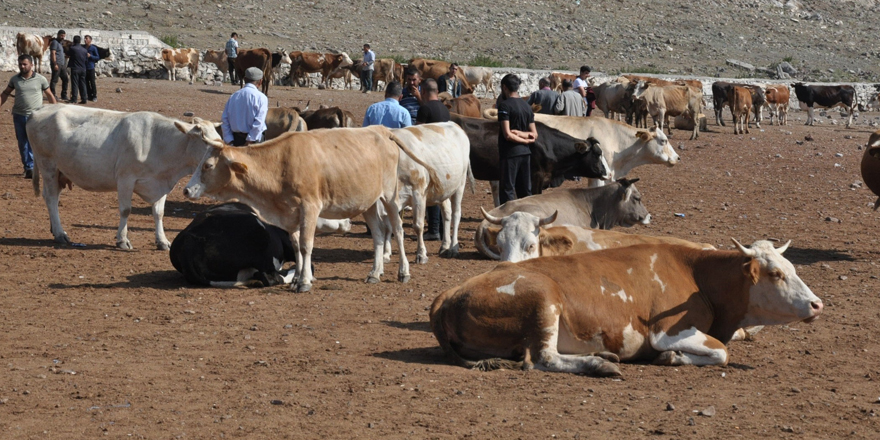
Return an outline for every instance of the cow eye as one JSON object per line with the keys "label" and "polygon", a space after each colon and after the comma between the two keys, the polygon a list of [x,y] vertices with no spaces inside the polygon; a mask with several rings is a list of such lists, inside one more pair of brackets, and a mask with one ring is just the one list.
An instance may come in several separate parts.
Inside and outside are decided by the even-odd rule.
{"label": "cow eye", "polygon": [[527,251],[530,253],[534,252],[536,247],[535,244],[530,244],[528,247]]}
{"label": "cow eye", "polygon": [[781,270],[777,269],[774,269],[769,272],[769,276],[773,279],[777,281],[785,280],[784,279],[785,277]]}
{"label": "cow eye", "polygon": [[641,202],[642,198],[639,196],[634,196],[633,199],[637,202]]}
{"label": "cow eye", "polygon": [[205,163],[203,169],[208,170],[214,168],[214,165],[210,163]]}

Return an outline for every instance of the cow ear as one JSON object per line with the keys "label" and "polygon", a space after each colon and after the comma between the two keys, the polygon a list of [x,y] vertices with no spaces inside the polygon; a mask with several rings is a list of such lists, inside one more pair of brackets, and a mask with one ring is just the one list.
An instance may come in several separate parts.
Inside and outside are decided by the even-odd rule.
{"label": "cow ear", "polygon": [[192,124],[187,124],[182,121],[179,121],[179,120],[174,122],[175,127],[181,132],[185,134],[189,134],[190,129],[194,128]]}
{"label": "cow ear", "polygon": [[542,256],[566,255],[573,247],[574,243],[568,236],[562,235],[556,235],[550,234],[542,230],[539,239],[541,245],[540,252],[541,257]]}
{"label": "cow ear", "polygon": [[576,142],[574,146],[575,146],[576,151],[581,154],[585,154],[586,153],[590,150],[590,146],[586,143],[582,142]]}
{"label": "cow ear", "polygon": [[754,285],[758,283],[760,272],[760,265],[756,259],[751,257],[749,257],[743,265],[743,272],[747,279],[751,281],[752,285]]}
{"label": "cow ear", "polygon": [[486,231],[486,235],[488,244],[492,247],[497,247],[497,237],[501,230],[501,228],[492,227],[488,227]]}
{"label": "cow ear", "polygon": [[628,185],[627,185],[624,193],[622,198],[624,202],[628,202],[630,198],[632,195],[633,190],[632,186]]}
{"label": "cow ear", "polygon": [[652,137],[651,133],[648,132],[643,130],[641,130],[636,133],[636,136],[640,139],[645,142],[649,141]]}
{"label": "cow ear", "polygon": [[234,162],[234,161],[229,163],[229,166],[230,170],[237,174],[243,174],[241,175],[247,174],[248,169],[247,165],[241,162]]}

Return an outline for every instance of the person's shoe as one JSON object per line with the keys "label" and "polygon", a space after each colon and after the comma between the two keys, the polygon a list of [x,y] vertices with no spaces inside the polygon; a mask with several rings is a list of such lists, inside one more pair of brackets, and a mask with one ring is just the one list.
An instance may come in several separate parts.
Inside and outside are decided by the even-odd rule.
{"label": "person's shoe", "polygon": [[92,98],[88,101],[94,102],[98,102],[97,98]]}
{"label": "person's shoe", "polygon": [[76,104],[76,100],[74,99],[69,99],[64,101],[67,103],[70,104]]}
{"label": "person's shoe", "polygon": [[440,234],[438,233],[426,233],[423,237],[424,241],[439,241],[440,239]]}
{"label": "person's shoe", "polygon": [[31,169],[27,169],[26,171],[25,169],[24,178],[27,179],[33,179],[33,170]]}
{"label": "person's shoe", "polygon": [[80,100],[79,104],[84,105],[88,104],[87,103],[87,101],[85,100],[81,101]]}

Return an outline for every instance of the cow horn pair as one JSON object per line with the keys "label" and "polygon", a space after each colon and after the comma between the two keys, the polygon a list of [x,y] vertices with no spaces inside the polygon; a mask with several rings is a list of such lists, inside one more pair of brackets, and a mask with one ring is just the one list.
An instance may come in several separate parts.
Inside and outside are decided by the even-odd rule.
{"label": "cow horn pair", "polygon": [[[493,216],[485,211],[484,207],[480,207],[480,209],[484,218],[491,223],[497,225],[502,225],[503,219],[502,217]],[[558,215],[558,209],[553,214],[547,217],[540,219],[538,225],[538,227],[553,223],[556,219]]]}
{"label": "cow horn pair", "polygon": [[621,184],[624,187],[628,187],[632,185],[640,180],[640,178],[634,178],[636,179],[629,180],[625,178],[621,178],[616,181]]}
{"label": "cow horn pair", "polygon": [[[746,256],[753,257],[757,255],[757,251],[747,248],[740,243],[736,239],[732,238],[731,239],[738,249]],[[784,244],[784,245],[780,247],[774,249],[781,255],[787,250],[791,243],[791,239]]]}

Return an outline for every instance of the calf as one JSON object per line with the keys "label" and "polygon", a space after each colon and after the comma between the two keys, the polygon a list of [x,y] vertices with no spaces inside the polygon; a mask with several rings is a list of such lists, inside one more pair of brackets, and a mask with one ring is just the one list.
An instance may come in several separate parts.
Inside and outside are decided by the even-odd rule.
{"label": "calf", "polygon": [[818,319],[824,304],[799,278],[793,265],[782,256],[789,244],[775,250],[769,241],[756,241],[749,249],[735,241],[737,251],[705,251],[669,244],[641,245],[588,253],[499,264],[495,268],[439,295],[433,302],[430,313],[431,328],[441,348],[457,365],[484,370],[504,368],[576,373],[600,376],[620,376],[620,368],[608,361],[646,361],[661,365],[726,365],[730,359],[726,345],[737,330],[745,326],[777,325]]}
{"label": "calf", "polygon": [[777,125],[787,125],[787,113],[789,108],[790,96],[790,92],[788,86],[783,84],[779,84],[775,85],[766,85],[766,101],[769,108],[771,126],[773,123],[773,117],[776,115]]}
{"label": "calf", "polygon": [[179,67],[189,67],[190,71],[190,80],[189,84],[192,85],[197,75],[199,62],[199,54],[198,50],[193,48],[185,49],[166,49],[161,50],[160,58],[164,66],[168,71],[168,79],[172,81],[176,80],[176,73],[175,69]]}
{"label": "calf", "polygon": [[731,89],[728,100],[733,117],[735,130],[733,134],[740,134],[749,133],[749,113],[752,107],[752,99],[750,90],[744,87],[734,85]]}
{"label": "calf", "polygon": [[856,102],[856,93],[854,88],[849,85],[822,86],[818,85],[809,85],[799,82],[793,85],[798,101],[800,102],[801,108],[808,111],[808,117],[805,125],[814,125],[814,119],[813,110],[814,106],[822,108],[831,108],[839,106],[843,107],[848,113],[848,118],[846,124],[846,128],[851,127],[853,116],[853,103]]}
{"label": "calf", "polygon": [[573,74],[568,74],[557,72],[552,72],[549,76],[550,88],[555,91],[562,92],[562,84],[563,80],[567,79],[573,82],[578,76]]}

